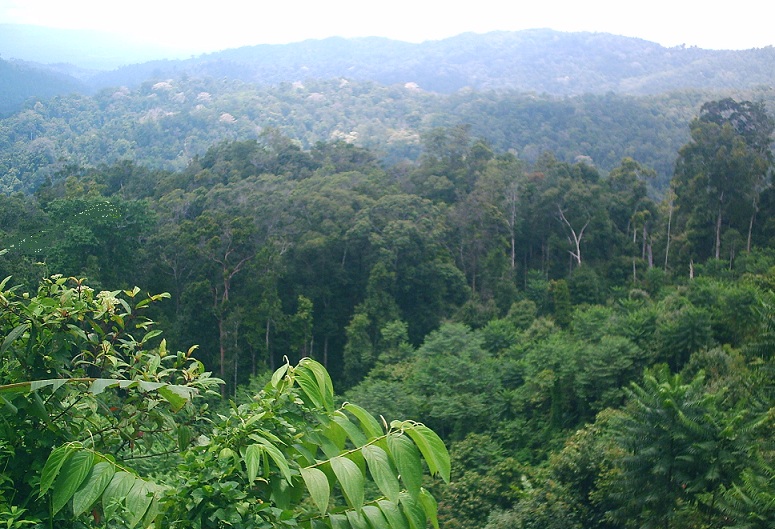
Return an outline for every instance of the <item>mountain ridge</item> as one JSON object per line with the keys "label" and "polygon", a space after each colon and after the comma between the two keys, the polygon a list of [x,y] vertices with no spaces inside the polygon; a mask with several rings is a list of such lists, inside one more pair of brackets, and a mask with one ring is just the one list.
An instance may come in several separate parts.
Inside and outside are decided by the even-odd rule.
{"label": "mountain ridge", "polygon": [[[622,94],[641,95],[684,89],[739,90],[775,84],[775,51],[771,46],[746,50],[711,50],[683,46],[668,48],[643,39],[596,32],[562,32],[544,28],[518,31],[497,31],[485,33],[465,33],[445,39],[411,43],[379,37],[313,39],[287,44],[262,44],[222,50],[182,59],[169,58],[138,62],[100,71],[71,68],[69,74],[87,85],[92,93],[107,87],[137,86],[144,81],[178,77],[182,75],[236,79],[262,85],[318,79],[344,78],[388,85],[413,83],[428,91],[450,94],[463,89],[486,90],[512,90],[560,95],[613,92]],[[8,38],[0,36],[0,53],[5,53]],[[67,69],[59,64],[59,74]]]}

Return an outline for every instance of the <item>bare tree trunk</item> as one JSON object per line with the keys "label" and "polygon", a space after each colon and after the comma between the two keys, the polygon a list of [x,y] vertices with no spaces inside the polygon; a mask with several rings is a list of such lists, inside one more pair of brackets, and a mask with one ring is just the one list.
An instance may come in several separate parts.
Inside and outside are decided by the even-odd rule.
{"label": "bare tree trunk", "polygon": [[651,243],[649,243],[647,247],[647,251],[648,267],[650,269],[652,269],[654,265],[653,258],[653,248]]}
{"label": "bare tree trunk", "polygon": [[[225,333],[223,315],[219,313],[218,319],[219,341],[220,365],[220,376],[221,380],[226,380],[225,373]],[[224,383],[221,387],[221,396],[224,397],[226,396],[226,386]]]}
{"label": "bare tree trunk", "polygon": [[722,222],[722,216],[721,209],[719,206],[719,211],[717,216],[715,232],[715,259],[718,260],[720,259],[720,246],[721,240],[720,242],[721,237],[720,237]]}
{"label": "bare tree trunk", "polygon": [[757,213],[759,208],[758,209],[757,197],[755,196],[753,200],[753,210],[749,222],[748,232],[747,237],[747,241],[746,252],[750,254],[752,242],[752,232],[755,219]]}
{"label": "bare tree trunk", "polygon": [[721,229],[722,225],[722,208],[724,196],[724,192],[722,192],[719,198],[719,204],[717,217],[716,221],[715,240],[715,259],[720,260]]}
{"label": "bare tree trunk", "polygon": [[566,218],[562,210],[558,205],[558,209],[560,216],[560,220],[567,226],[571,233],[572,239],[569,236],[569,240],[575,245],[575,252],[571,250],[569,252],[576,262],[577,266],[581,266],[582,260],[580,245],[584,232],[590,221],[588,220],[577,234],[575,230]]}
{"label": "bare tree trunk", "polygon": [[667,231],[666,247],[665,254],[665,259],[664,268],[667,272],[668,265],[670,244],[671,240],[671,225],[673,209],[671,204],[669,212]]}

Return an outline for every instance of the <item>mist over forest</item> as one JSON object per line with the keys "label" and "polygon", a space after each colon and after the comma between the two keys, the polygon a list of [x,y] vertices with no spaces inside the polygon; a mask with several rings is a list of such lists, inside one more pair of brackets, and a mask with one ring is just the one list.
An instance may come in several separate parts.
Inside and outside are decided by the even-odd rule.
{"label": "mist over forest", "polygon": [[336,529],[713,529],[772,529],[775,518],[774,378],[775,196],[773,162],[775,54],[771,47],[733,52],[674,47],[608,34],[539,30],[469,34],[418,45],[378,38],[312,40],[286,45],[262,45],[180,57],[99,35],[3,25],[0,29],[0,489],[0,521],[9,527],[209,527]]}

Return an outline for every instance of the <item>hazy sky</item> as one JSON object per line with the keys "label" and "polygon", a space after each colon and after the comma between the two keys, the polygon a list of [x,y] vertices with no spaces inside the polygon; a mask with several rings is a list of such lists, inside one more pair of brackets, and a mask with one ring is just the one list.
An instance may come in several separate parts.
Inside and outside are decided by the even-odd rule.
{"label": "hazy sky", "polygon": [[669,47],[683,44],[715,49],[744,49],[775,44],[768,4],[762,0],[737,0],[733,2],[710,2],[706,0],[657,0],[633,2],[606,0],[442,0],[327,0],[218,0],[214,1],[146,0],[0,0],[0,23],[18,23],[81,29],[100,29],[186,50],[207,51],[254,44],[294,42],[310,38],[380,36],[413,42],[439,39],[470,31],[480,33],[489,31],[549,28],[564,31],[606,32],[650,40]]}

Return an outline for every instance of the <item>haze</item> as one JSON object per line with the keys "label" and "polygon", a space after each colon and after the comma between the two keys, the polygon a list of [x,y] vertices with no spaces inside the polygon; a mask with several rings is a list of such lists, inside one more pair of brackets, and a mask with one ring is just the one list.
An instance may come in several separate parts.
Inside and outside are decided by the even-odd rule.
{"label": "haze", "polygon": [[248,45],[288,43],[314,38],[380,36],[411,42],[442,39],[466,32],[510,31],[535,28],[549,28],[562,31],[605,32],[653,41],[668,47],[683,45],[712,49],[747,49],[773,45],[770,18],[763,15],[760,1],[744,0],[712,7],[700,1],[655,0],[641,5],[608,0],[524,2],[505,4],[500,0],[481,0],[469,3],[454,3],[438,0],[396,0],[389,2],[346,0],[298,0],[294,2],[246,2],[242,0],[221,0],[205,4],[176,0],[163,1],[139,0],[119,3],[100,0],[0,0],[0,23],[28,24],[60,28],[102,30],[140,42],[188,53],[199,53]]}

